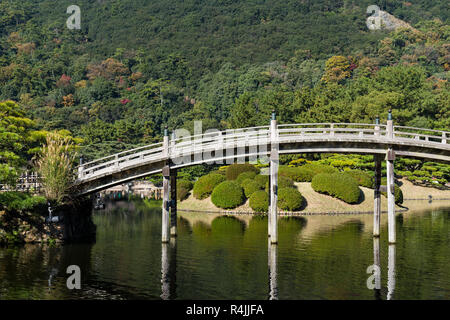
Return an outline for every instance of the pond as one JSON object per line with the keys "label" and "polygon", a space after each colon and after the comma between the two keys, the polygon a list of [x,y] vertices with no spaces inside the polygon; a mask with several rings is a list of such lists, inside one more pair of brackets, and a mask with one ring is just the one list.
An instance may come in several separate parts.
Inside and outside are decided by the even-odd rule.
{"label": "pond", "polygon": [[[450,299],[450,208],[433,209],[417,212],[411,211],[397,215],[397,245],[389,246],[387,240],[387,224],[383,215],[380,240],[374,240],[371,233],[371,215],[302,217],[281,218],[279,222],[279,245],[268,245],[267,218],[258,216],[220,216],[198,213],[180,213],[178,220],[178,237],[169,244],[161,244],[161,209],[147,207],[141,201],[108,203],[107,210],[94,212],[94,221],[97,226],[97,238],[94,244],[76,244],[54,247],[40,245],[0,248],[0,299],[383,299]],[[81,271],[81,290],[69,290],[66,285],[66,268],[71,265],[78,265]],[[373,276],[374,264],[379,265],[380,273]]]}

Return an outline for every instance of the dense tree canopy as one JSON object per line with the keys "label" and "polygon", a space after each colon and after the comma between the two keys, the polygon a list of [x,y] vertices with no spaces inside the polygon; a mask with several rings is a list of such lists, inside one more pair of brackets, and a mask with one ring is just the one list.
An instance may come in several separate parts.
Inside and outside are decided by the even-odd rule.
{"label": "dense tree canopy", "polygon": [[[241,1],[197,0],[162,2],[140,0],[78,1],[82,16],[81,30],[68,30],[65,11],[70,1],[26,0],[22,1],[3,1],[0,5],[0,101],[14,100],[41,131],[67,129],[84,139],[83,153],[88,159],[159,140],[164,126],[193,130],[195,120],[203,120],[203,130],[211,128],[223,129],[267,124],[273,108],[279,113],[279,122],[373,122],[377,114],[386,119],[387,109],[393,109],[396,124],[449,130],[450,121],[448,72],[450,68],[450,51],[447,1],[355,1],[351,0],[285,1]],[[413,26],[393,31],[368,31],[366,24],[366,7],[375,3]]]}

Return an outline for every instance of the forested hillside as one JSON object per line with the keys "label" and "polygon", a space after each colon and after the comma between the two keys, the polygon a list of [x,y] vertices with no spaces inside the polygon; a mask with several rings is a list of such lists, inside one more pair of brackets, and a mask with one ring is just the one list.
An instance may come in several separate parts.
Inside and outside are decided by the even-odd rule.
{"label": "forested hillside", "polygon": [[[227,128],[266,124],[271,110],[277,109],[281,122],[351,121],[356,122],[373,122],[376,115],[385,118],[390,107],[398,124],[449,130],[450,120],[448,72],[450,68],[450,35],[448,1],[348,0],[251,0],[247,1],[219,0],[156,1],[136,0],[61,1],[47,0],[1,0],[0,5],[0,100],[15,100],[34,121],[34,130],[67,129],[84,140],[83,152],[89,159],[115,151],[158,140],[165,124],[171,129],[183,127],[192,128],[194,119],[203,119],[203,128]],[[369,31],[366,25],[366,8],[374,4],[409,23],[413,28],[393,31]],[[81,30],[68,30],[66,8],[73,3],[81,7]]]}

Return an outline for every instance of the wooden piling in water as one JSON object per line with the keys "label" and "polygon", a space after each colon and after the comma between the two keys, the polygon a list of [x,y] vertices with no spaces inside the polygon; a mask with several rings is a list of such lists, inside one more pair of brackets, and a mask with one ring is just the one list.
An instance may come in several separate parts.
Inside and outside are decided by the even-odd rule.
{"label": "wooden piling in water", "polygon": [[380,227],[381,205],[381,162],[382,160],[379,155],[375,155],[374,157],[375,163],[375,170],[374,193],[374,223],[373,236],[375,237],[379,237],[380,235]]}
{"label": "wooden piling in water", "polygon": [[170,212],[170,236],[172,237],[176,237],[177,235],[177,170],[175,169],[171,169],[170,172],[170,198],[171,203]]}
{"label": "wooden piling in water", "polygon": [[387,170],[387,184],[388,206],[388,231],[389,235],[388,237],[389,243],[396,243],[395,208],[395,196],[394,192],[395,188],[394,177],[394,164],[395,154],[391,147],[388,151],[386,164]]}
{"label": "wooden piling in water", "polygon": [[278,243],[277,213],[278,184],[278,177],[279,157],[278,134],[277,124],[275,112],[273,112],[272,117],[270,131],[271,129],[271,142],[270,165],[270,195],[269,214],[268,231],[270,238],[270,243],[274,244]]}
{"label": "wooden piling in water", "polygon": [[[163,191],[162,214],[162,242],[165,243],[169,242],[170,238],[170,211],[169,213],[170,207],[170,173],[169,160],[166,165],[162,170],[163,180]],[[169,141],[168,130],[166,126],[164,130],[163,150],[163,154],[168,157],[169,155]]]}
{"label": "wooden piling in water", "polygon": [[163,173],[163,192],[162,215],[162,242],[165,243],[169,242],[170,238],[170,215],[169,217],[170,211],[170,170],[169,166],[165,166],[162,171]]}
{"label": "wooden piling in water", "polygon": [[[396,242],[395,209],[395,196],[394,192],[395,190],[394,171],[394,167],[395,153],[391,145],[387,152],[386,158],[387,176],[387,184],[388,206],[388,241],[392,244]],[[387,124],[386,128],[387,130],[387,138],[391,140],[394,138],[394,129],[392,117],[392,112],[393,111],[389,110]]]}

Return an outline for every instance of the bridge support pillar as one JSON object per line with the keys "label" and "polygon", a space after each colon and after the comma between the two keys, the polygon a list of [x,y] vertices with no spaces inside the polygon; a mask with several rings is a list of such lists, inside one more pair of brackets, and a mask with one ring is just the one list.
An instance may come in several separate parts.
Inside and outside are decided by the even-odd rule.
{"label": "bridge support pillar", "polygon": [[276,117],[275,112],[272,113],[271,130],[271,143],[270,166],[270,195],[268,227],[268,233],[270,237],[270,243],[274,244],[278,243],[277,210],[278,186],[278,178],[279,156],[278,133]]}
{"label": "bridge support pillar", "polygon": [[163,192],[162,215],[162,243],[168,243],[170,239],[170,218],[169,214],[170,210],[170,166],[165,166],[162,171],[163,179]]}
{"label": "bridge support pillar", "polygon": [[171,199],[170,216],[170,236],[172,237],[176,237],[177,235],[177,170],[175,169],[171,169],[170,172],[170,195]]}
{"label": "bridge support pillar", "polygon": [[396,237],[395,214],[395,199],[394,188],[395,184],[394,177],[394,167],[395,153],[393,149],[389,148],[387,152],[386,162],[387,172],[387,185],[388,205],[388,239],[389,243],[394,244],[396,241]]}
{"label": "bridge support pillar", "polygon": [[380,235],[380,227],[381,205],[381,169],[382,159],[379,154],[374,156],[375,164],[375,170],[374,193],[374,221],[373,236],[375,237],[379,237]]}

